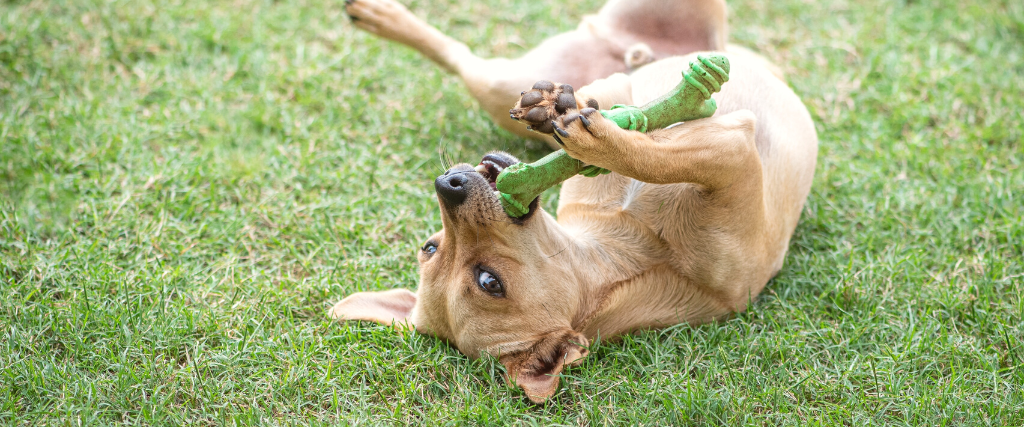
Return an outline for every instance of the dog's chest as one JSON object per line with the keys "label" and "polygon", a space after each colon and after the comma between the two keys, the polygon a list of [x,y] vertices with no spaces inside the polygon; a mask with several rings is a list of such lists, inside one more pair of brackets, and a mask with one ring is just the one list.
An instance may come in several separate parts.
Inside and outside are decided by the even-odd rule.
{"label": "dog's chest", "polygon": [[647,184],[638,180],[630,178],[629,181],[624,188],[622,193],[620,205],[622,210],[628,210],[634,201],[640,198],[642,191]]}
{"label": "dog's chest", "polygon": [[623,212],[655,228],[657,224],[678,219],[681,207],[693,207],[693,199],[699,197],[693,184],[656,184],[646,183],[614,173],[594,178],[576,177],[563,184],[560,200],[560,206],[575,205],[587,206],[586,210],[601,211],[612,213]]}

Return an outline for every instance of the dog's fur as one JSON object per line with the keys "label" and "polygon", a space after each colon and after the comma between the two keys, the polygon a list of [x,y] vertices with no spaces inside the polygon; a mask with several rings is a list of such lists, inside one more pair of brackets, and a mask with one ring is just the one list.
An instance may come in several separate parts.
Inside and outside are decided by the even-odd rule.
{"label": "dog's fur", "polygon": [[[356,0],[346,7],[359,27],[412,46],[445,67],[459,73],[482,105],[507,128],[522,133],[525,126],[504,119],[519,93],[538,79],[551,78],[576,85],[591,83],[575,92],[576,107],[559,115],[552,107],[546,111],[565,150],[576,159],[614,172],[597,178],[575,177],[562,184],[557,221],[534,202],[526,218],[512,220],[503,211],[492,189],[498,170],[517,160],[503,154],[490,154],[477,169],[463,163],[435,180],[444,229],[430,238],[419,255],[421,278],[418,291],[398,290],[350,295],[330,310],[333,318],[366,320],[409,327],[445,339],[471,358],[491,353],[506,366],[509,380],[519,385],[535,403],[554,395],[562,369],[586,356],[589,342],[641,329],[720,318],[745,309],[780,268],[811,183],[816,160],[817,138],[809,113],[794,93],[765,67],[762,59],[745,52],[730,52],[730,80],[714,98],[720,107],[714,116],[647,133],[622,130],[587,106],[642,105],[676,86],[693,55],[657,60],[626,76],[625,50],[640,43],[650,47],[653,58],[725,47],[725,6],[718,0],[612,0],[595,16],[586,18],[578,30],[552,38],[518,60],[484,60],[474,56],[462,45],[423,23],[392,0]],[[537,85],[546,100],[558,96],[558,85]],[[503,286],[500,293],[480,284],[484,277],[495,277]],[[608,52],[607,56],[579,52]]]}
{"label": "dog's fur", "polygon": [[[727,28],[725,0],[611,0],[595,15],[585,16],[577,29],[549,38],[520,58],[512,59],[501,58],[483,59],[472,54],[466,45],[449,37],[422,21],[394,0],[347,0],[346,11],[351,17],[355,26],[377,35],[412,47],[450,72],[457,73],[486,112],[503,128],[524,137],[545,139],[554,146],[552,137],[531,132],[508,116],[508,108],[517,101],[519,93],[539,80],[552,80],[579,88],[595,80],[607,77],[615,73],[626,72],[658,59],[700,51],[721,51],[726,49]],[[601,105],[612,106],[604,100],[598,99]]]}

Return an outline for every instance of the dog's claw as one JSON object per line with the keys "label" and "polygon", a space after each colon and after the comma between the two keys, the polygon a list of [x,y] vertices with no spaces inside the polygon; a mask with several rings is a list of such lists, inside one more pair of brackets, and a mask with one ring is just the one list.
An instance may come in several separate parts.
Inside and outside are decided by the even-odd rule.
{"label": "dog's claw", "polygon": [[588,107],[583,109],[579,111],[579,116],[582,123],[585,127],[589,129],[592,124],[588,118],[589,116],[598,112],[598,110],[593,108]]}
{"label": "dog's claw", "polygon": [[569,137],[569,133],[563,129],[559,128],[556,123],[552,120],[551,124],[555,132],[563,137]]}
{"label": "dog's claw", "polygon": [[552,134],[552,135],[556,141],[560,146],[565,146],[564,142],[559,138],[558,134]]}

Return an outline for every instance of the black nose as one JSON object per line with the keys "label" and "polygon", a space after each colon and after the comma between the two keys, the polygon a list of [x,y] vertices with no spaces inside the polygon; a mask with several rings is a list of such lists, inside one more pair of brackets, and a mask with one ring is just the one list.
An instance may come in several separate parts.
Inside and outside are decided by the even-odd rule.
{"label": "black nose", "polygon": [[467,187],[469,180],[468,173],[472,172],[473,168],[467,165],[459,165],[449,170],[435,180],[435,188],[437,193],[448,207],[455,207],[465,201],[468,192]]}

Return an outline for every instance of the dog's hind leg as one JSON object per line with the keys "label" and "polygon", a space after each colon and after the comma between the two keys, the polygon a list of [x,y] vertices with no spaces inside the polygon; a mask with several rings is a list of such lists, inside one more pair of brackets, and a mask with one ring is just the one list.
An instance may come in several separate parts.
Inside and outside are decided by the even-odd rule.
{"label": "dog's hind leg", "polygon": [[371,33],[403,44],[413,48],[445,69],[460,76],[472,94],[497,123],[506,129],[523,136],[551,140],[547,137],[527,131],[525,127],[516,123],[508,117],[508,110],[514,104],[521,89],[544,77],[544,69],[529,61],[500,58],[486,59],[474,55],[466,45],[446,35],[417,17],[401,4],[393,0],[347,0],[345,10],[350,15],[355,26]]}
{"label": "dog's hind leg", "polygon": [[448,36],[420,19],[395,0],[348,0],[345,9],[357,27],[382,37],[410,46],[445,69],[460,76],[472,94],[500,126],[521,136],[543,139],[554,145],[551,137],[532,132],[510,118],[508,111],[515,103],[522,89],[541,79],[552,79],[580,87],[592,81],[627,69],[620,53],[609,51],[607,43],[589,31],[580,29],[551,37],[523,56],[516,59],[497,58],[487,59],[474,55],[466,45]]}
{"label": "dog's hind leg", "polygon": [[461,57],[472,55],[465,45],[449,37],[412,14],[405,6],[393,0],[346,0],[345,11],[350,17],[354,26],[381,37],[404,44],[415,49],[450,72],[458,72],[457,65]]}

